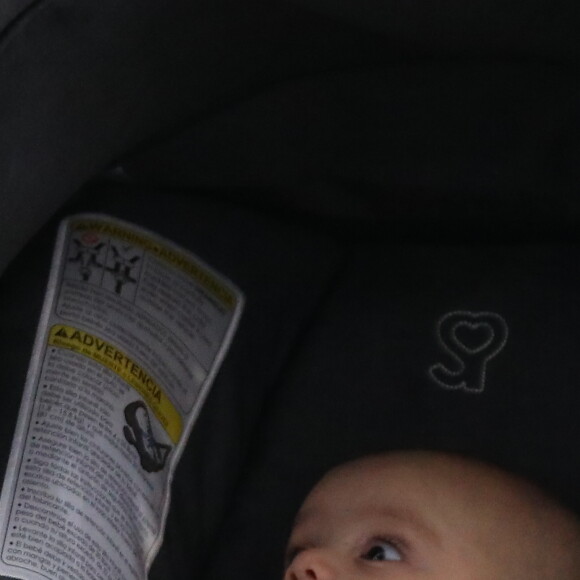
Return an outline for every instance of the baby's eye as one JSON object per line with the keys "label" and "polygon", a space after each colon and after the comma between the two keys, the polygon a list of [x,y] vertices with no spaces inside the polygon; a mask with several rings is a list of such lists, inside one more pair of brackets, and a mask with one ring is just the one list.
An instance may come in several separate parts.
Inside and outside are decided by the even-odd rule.
{"label": "baby's eye", "polygon": [[402,561],[403,557],[401,552],[397,546],[393,542],[381,540],[374,542],[370,548],[362,555],[362,559],[373,561]]}

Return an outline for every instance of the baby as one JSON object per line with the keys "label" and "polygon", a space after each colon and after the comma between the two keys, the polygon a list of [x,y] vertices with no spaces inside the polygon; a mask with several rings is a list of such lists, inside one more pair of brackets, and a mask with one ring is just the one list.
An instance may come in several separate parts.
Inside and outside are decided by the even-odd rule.
{"label": "baby", "polygon": [[442,453],[417,451],[392,453],[368,457],[343,465],[329,472],[313,489],[299,511],[289,542],[284,580],[411,580],[580,580],[580,525],[576,518],[531,484],[496,468],[467,458]]}

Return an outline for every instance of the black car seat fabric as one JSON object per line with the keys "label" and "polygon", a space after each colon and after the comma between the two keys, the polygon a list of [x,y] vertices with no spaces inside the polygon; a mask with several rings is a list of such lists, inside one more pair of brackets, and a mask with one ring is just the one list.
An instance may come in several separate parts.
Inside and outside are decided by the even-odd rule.
{"label": "black car seat fabric", "polygon": [[[546,153],[565,173],[576,174],[576,164],[567,162],[577,147],[566,122],[578,123],[573,108],[580,42],[576,33],[580,18],[577,3],[563,0],[559,2],[500,3],[488,0],[468,4],[451,0],[435,9],[427,2],[409,8],[393,2],[345,2],[335,5],[322,0],[193,2],[178,0],[162,5],[152,2],[69,2],[62,0],[11,0],[0,7],[0,136],[0,225],[3,233],[0,257],[0,269],[51,214],[87,180],[145,140],[159,139],[181,128],[187,119],[196,122],[290,79],[307,78],[334,71],[363,71],[376,66],[387,73],[395,65],[410,66],[421,62],[432,67],[432,74],[451,88],[466,71],[481,69],[482,80],[493,87],[495,66],[514,65],[516,85],[519,68],[538,71],[538,80],[521,92],[519,101],[525,108],[527,98],[551,101],[561,95],[551,118],[559,132]],[[502,132],[500,121],[510,122],[509,112],[499,103],[491,126]],[[411,115],[409,130],[427,136],[430,130]],[[362,132],[351,124],[339,127],[342,135]],[[544,114],[530,125],[542,131]],[[461,103],[462,85],[451,92]],[[429,86],[419,85],[416,90],[427,97]],[[395,79],[390,88],[397,91],[404,79]],[[489,107],[492,103],[483,95],[478,104]],[[485,152],[492,155],[494,143],[489,142]],[[568,181],[565,177],[558,182],[561,188]],[[18,221],[18,228],[10,225],[13,218]],[[473,148],[475,134],[468,134]],[[281,155],[276,163],[286,163]]]}
{"label": "black car seat fabric", "polygon": [[[294,9],[262,2],[227,2],[208,3],[177,1],[163,5],[153,2],[87,2],[11,0],[0,8],[0,126],[0,221],[3,234],[0,267],[4,266],[26,239],[80,186],[136,144],[179,125],[185,118],[200,116],[288,73],[293,57],[285,67],[286,51],[280,32],[291,34]],[[296,57],[303,63],[310,60],[308,51]],[[9,226],[13,219],[18,220],[19,228]]]}
{"label": "black car seat fabric", "polygon": [[376,450],[417,447],[457,450],[486,458],[533,479],[580,512],[578,442],[579,245],[580,203],[578,194],[580,9],[577,3],[534,1],[523,5],[490,1],[403,5],[396,2],[303,0],[291,2],[85,2],[10,0],[0,12],[0,271],[43,224],[49,223],[0,278],[0,356],[0,383],[4,391],[0,447],[6,459],[44,289],[57,211],[100,210],[145,226],[192,250],[239,285],[248,297],[242,323],[178,469],[165,542],[149,577],[212,580],[280,577],[282,547],[294,512],[307,489],[325,469],[345,459]]}

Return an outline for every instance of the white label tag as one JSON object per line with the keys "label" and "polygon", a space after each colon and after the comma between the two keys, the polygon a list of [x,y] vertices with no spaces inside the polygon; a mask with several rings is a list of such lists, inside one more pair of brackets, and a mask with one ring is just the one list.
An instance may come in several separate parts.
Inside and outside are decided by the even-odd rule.
{"label": "white label tag", "polygon": [[64,221],[60,228],[49,284],[37,335],[0,502],[0,574],[26,580],[144,580],[161,543],[169,502],[169,487],[176,464],[236,328],[243,304],[241,292],[192,254],[142,228],[102,215],[76,215]]}

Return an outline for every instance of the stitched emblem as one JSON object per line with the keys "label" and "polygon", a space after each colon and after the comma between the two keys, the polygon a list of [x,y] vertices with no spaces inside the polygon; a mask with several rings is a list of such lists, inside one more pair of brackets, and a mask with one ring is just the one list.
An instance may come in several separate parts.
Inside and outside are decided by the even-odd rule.
{"label": "stitched emblem", "polygon": [[473,393],[482,393],[485,388],[487,365],[505,346],[508,336],[508,327],[506,321],[498,314],[491,312],[480,312],[456,311],[445,314],[438,322],[437,329],[438,340],[444,351],[451,356],[455,364],[455,370],[442,363],[438,363],[429,367],[429,375],[440,387],[451,390],[462,390]]}

